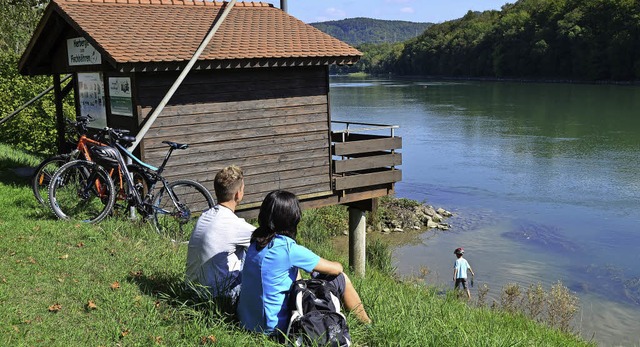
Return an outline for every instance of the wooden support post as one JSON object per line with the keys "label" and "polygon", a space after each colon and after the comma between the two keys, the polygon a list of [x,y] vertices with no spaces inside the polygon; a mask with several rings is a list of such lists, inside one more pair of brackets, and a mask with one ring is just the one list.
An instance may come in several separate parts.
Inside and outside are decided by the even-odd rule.
{"label": "wooden support post", "polygon": [[60,154],[64,152],[65,140],[65,125],[62,102],[63,97],[62,92],[60,75],[56,73],[53,74],[54,94],[54,98],[56,117],[57,143],[57,153]]}
{"label": "wooden support post", "polygon": [[366,222],[365,211],[355,207],[351,206],[348,208],[349,214],[349,266],[354,270],[356,275],[361,276],[365,276],[366,252]]}

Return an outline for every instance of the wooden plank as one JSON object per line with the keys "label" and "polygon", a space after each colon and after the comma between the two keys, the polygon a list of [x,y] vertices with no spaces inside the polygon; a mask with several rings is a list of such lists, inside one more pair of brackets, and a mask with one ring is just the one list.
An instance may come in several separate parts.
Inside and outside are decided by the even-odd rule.
{"label": "wooden plank", "polygon": [[292,106],[264,108],[262,104],[259,105],[253,104],[254,108],[250,109],[219,111],[217,109],[218,104],[211,104],[206,113],[199,113],[189,114],[185,113],[178,115],[168,115],[163,112],[156,120],[153,127],[162,127],[178,125],[183,125],[207,123],[217,122],[240,121],[244,121],[257,119],[312,114],[328,114],[327,104],[296,105]]}
{"label": "wooden plank", "polygon": [[[293,186],[282,188],[283,189],[298,195],[319,193],[324,192],[331,189],[328,183],[323,183],[314,185],[300,186],[295,187]],[[263,191],[257,191],[254,189],[248,190],[243,200],[243,204],[259,203],[263,201],[264,197],[270,192],[277,188],[267,189]]]}
{"label": "wooden plank", "polygon": [[402,139],[399,137],[390,137],[388,138],[376,139],[350,142],[336,143],[334,145],[333,155],[346,155],[379,151],[383,150],[398,149],[402,149]]}
{"label": "wooden plank", "polygon": [[[191,143],[187,150],[174,152],[173,156],[189,155],[212,152],[216,152],[216,154],[225,155],[227,152],[242,149],[246,151],[253,148],[268,147],[276,147],[287,146],[298,143],[309,143],[309,148],[316,147],[314,144],[322,143],[323,145],[316,145],[319,147],[328,147],[328,140],[326,132],[313,132],[315,133],[293,134],[289,134],[276,137],[257,138],[250,141],[240,138],[228,141],[214,142],[203,142]],[[162,160],[167,152],[168,148],[167,144],[163,144],[159,147],[155,147],[147,148],[145,153],[147,158],[151,160]]]}
{"label": "wooden plank", "polygon": [[386,183],[391,183],[400,181],[402,177],[401,170],[388,170],[390,171],[385,171],[361,174],[357,174],[343,177],[335,177],[335,190],[344,190],[359,187],[363,187]]}
{"label": "wooden plank", "polygon": [[[295,152],[249,158],[248,159],[240,158],[231,161],[219,162],[225,166],[214,165],[218,167],[222,167],[234,164],[243,167],[249,166],[248,164],[257,166],[280,163],[283,165],[288,165],[287,163],[314,159],[317,163],[317,159],[326,160],[327,168],[329,165],[325,150],[312,150],[308,151]],[[210,176],[211,181],[217,172],[212,170],[213,165],[206,162],[202,162],[187,165],[173,166],[167,166],[165,174],[166,177],[171,177],[179,175],[188,175],[203,172],[207,172]]]}
{"label": "wooden plank", "polygon": [[342,173],[352,171],[371,169],[384,167],[402,165],[402,155],[399,153],[389,153],[387,154],[370,156],[366,157],[354,158],[343,160],[335,160],[333,161],[335,173]]}
{"label": "wooden plank", "polygon": [[[273,81],[276,79],[284,81],[291,79],[305,78],[310,79],[327,79],[326,74],[323,67],[305,67],[303,68],[289,67],[285,69],[280,68],[272,69],[228,70],[204,71],[194,70],[186,77],[183,83],[194,84],[217,82],[221,84],[226,84],[235,82],[268,81]],[[145,88],[160,85],[171,86],[178,76],[180,72],[163,72],[159,73],[147,73],[144,79],[140,81],[140,87]]]}
{"label": "wooden plank", "polygon": [[[201,103],[209,103],[270,99],[282,98],[298,96],[314,96],[325,95],[329,92],[325,86],[306,87],[294,88],[278,88],[276,83],[276,87],[250,91],[242,91],[222,92],[203,94],[193,93],[181,95],[174,95],[168,104],[173,105],[190,104]],[[163,94],[159,92],[157,95],[139,96],[139,104],[144,107],[154,107],[159,104]]]}
{"label": "wooden plank", "polygon": [[[243,80],[219,81],[214,78],[198,83],[193,83],[186,79],[176,91],[174,95],[180,98],[187,95],[196,94],[208,95],[211,94],[250,93],[266,90],[302,89],[324,87],[324,79],[315,77],[295,76],[291,78],[270,78],[266,77],[263,79]],[[141,97],[153,97],[166,94],[170,86],[157,84],[141,89]]]}
{"label": "wooden plank", "polygon": [[197,126],[191,125],[177,125],[166,127],[157,127],[154,125],[147,133],[146,138],[169,137],[179,136],[185,134],[193,134],[221,132],[235,131],[239,130],[257,128],[269,128],[284,125],[303,124],[321,121],[326,121],[328,115],[320,113],[313,114],[295,115],[270,118],[260,118],[249,121],[244,120],[221,122],[212,122],[198,124]]}
{"label": "wooden plank", "polygon": [[[333,142],[348,142],[367,140],[389,138],[391,135],[377,135],[373,134],[355,133],[350,133],[344,134],[337,132],[332,132],[331,137]],[[346,140],[343,141],[343,136],[344,135]]]}
{"label": "wooden plank", "polygon": [[318,166],[320,167],[313,167],[302,170],[273,171],[269,172],[264,172],[257,174],[245,175],[245,182],[248,184],[256,184],[274,182],[293,179],[295,178],[317,176],[325,176],[328,182],[330,177],[328,167]]}
{"label": "wooden plank", "polygon": [[[263,128],[251,128],[233,131],[211,133],[207,135],[206,139],[210,142],[233,140],[239,138],[262,138],[274,136],[278,136],[296,133],[304,134],[319,131],[327,131],[327,126],[326,122],[319,121],[301,125],[297,124],[291,124],[283,126],[273,127],[267,129]],[[145,148],[151,148],[161,146],[162,141],[167,140],[183,143],[196,143],[203,138],[204,134],[184,134],[170,138],[164,136],[158,136],[156,137],[148,136],[143,140],[145,143]]]}
{"label": "wooden plank", "polygon": [[[287,154],[287,153],[313,150],[320,149],[324,150],[324,153],[329,153],[328,144],[321,140],[315,140],[317,141],[289,143],[285,145],[277,146],[265,146],[246,148],[237,148],[232,150],[199,152],[193,151],[171,157],[170,162],[172,166],[178,166],[187,164],[202,163],[206,163],[216,161],[220,161],[233,160],[239,158],[253,158],[268,155]],[[159,155],[157,156],[148,156],[148,162],[161,163],[165,155]]]}
{"label": "wooden plank", "polygon": [[[319,96],[290,97],[264,100],[261,100],[260,107],[256,108],[256,104],[253,100],[247,101],[233,101],[204,104],[200,103],[196,104],[178,105],[167,105],[163,110],[160,117],[168,116],[191,115],[233,111],[250,111],[256,109],[265,109],[313,105],[327,105],[326,95]],[[155,105],[142,107],[142,114],[145,118],[154,109]]]}
{"label": "wooden plank", "polygon": [[[392,186],[386,185],[368,188],[368,190],[351,192],[347,191],[345,195],[335,192],[332,194],[314,197],[312,195],[308,198],[301,198],[300,203],[303,210],[311,209],[340,204],[345,204],[362,200],[371,199],[394,194],[394,190]],[[237,215],[244,218],[253,218],[257,217],[259,210],[260,203],[249,204],[245,204],[243,200],[243,204],[235,211]],[[301,194],[298,194],[299,197],[305,195]],[[250,205],[250,209],[246,207]]]}

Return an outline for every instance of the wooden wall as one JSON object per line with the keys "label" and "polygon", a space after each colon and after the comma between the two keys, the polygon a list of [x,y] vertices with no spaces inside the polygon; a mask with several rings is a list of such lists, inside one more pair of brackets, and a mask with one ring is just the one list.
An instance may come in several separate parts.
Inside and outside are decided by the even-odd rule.
{"label": "wooden wall", "polygon": [[[213,180],[219,169],[232,164],[242,167],[245,173],[245,207],[257,206],[267,193],[275,189],[285,189],[300,195],[319,194],[331,191],[330,164],[330,121],[328,111],[328,75],[325,66],[318,67],[197,71],[191,72],[150,129],[142,143],[144,160],[154,165],[160,165],[168,147],[161,142],[167,140],[191,145],[186,151],[175,151],[165,172],[168,179],[189,178],[199,181],[213,192]],[[139,107],[139,121],[144,122],[177,77],[178,73],[138,73],[135,78],[136,102]]]}

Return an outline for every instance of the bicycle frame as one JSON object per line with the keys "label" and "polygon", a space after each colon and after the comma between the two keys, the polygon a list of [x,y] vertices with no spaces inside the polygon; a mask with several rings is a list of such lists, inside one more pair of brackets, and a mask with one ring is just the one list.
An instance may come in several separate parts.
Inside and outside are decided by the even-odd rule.
{"label": "bicycle frame", "polygon": [[[178,199],[170,189],[168,189],[168,182],[161,175],[174,149],[173,147],[170,147],[160,167],[157,168],[144,162],[138,158],[119,143],[115,141],[114,146],[121,155],[118,158],[121,174],[126,181],[128,188],[127,194],[130,194],[136,208],[139,211],[145,215],[145,217],[151,215],[151,211],[145,208],[147,206],[157,209],[150,200],[153,196],[153,192],[158,181],[162,182],[163,188],[168,194],[176,208],[180,209],[182,207],[178,205]],[[140,166],[147,169],[152,176],[152,184],[148,187],[148,191],[145,197],[142,197],[135,187],[132,176],[125,163],[122,154],[134,161]]]}

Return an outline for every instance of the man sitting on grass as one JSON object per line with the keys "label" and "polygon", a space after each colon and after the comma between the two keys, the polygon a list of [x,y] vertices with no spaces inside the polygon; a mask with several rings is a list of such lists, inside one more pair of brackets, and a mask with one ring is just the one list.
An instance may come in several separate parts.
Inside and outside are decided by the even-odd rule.
{"label": "man sitting on grass", "polygon": [[187,255],[186,273],[187,281],[195,287],[205,287],[206,291],[196,290],[201,297],[222,299],[233,306],[239,294],[241,281],[241,272],[247,248],[255,227],[235,215],[235,209],[244,196],[244,183],[242,170],[236,166],[228,166],[216,174],[214,181],[215,194],[218,203],[199,217],[189,241]]}

